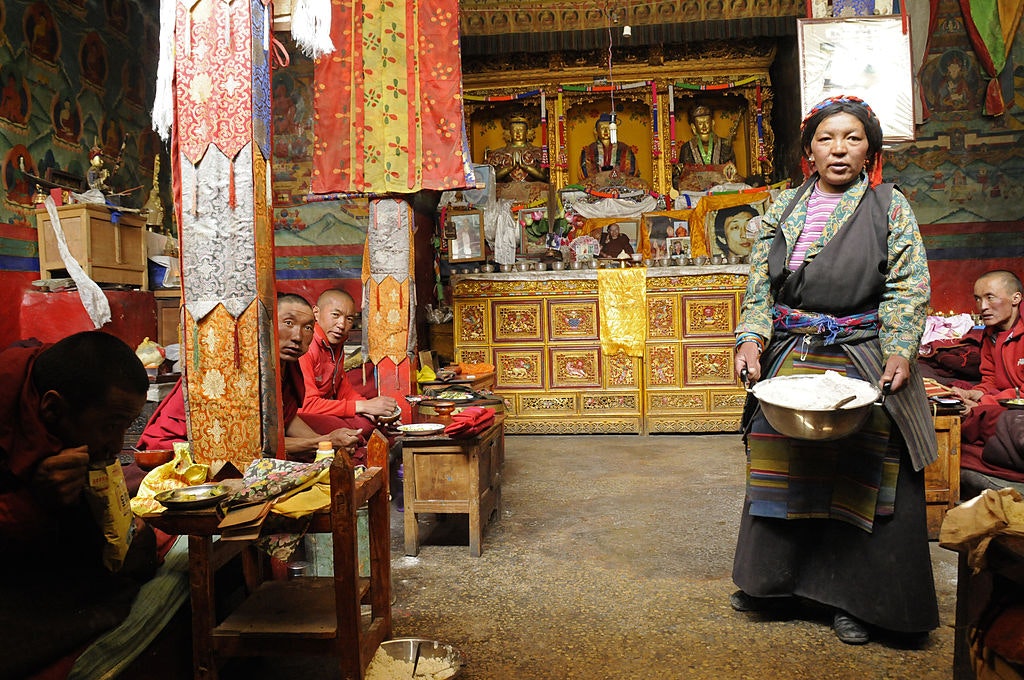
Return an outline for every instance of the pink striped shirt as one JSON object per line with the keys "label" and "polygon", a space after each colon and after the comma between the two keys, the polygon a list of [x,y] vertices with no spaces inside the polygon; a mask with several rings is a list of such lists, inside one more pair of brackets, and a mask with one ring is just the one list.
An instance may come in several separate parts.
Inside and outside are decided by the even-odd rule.
{"label": "pink striped shirt", "polygon": [[804,226],[797,240],[787,266],[792,271],[797,270],[804,261],[808,250],[820,237],[825,226],[843,196],[843,193],[825,193],[819,190],[816,182],[807,201],[806,216]]}

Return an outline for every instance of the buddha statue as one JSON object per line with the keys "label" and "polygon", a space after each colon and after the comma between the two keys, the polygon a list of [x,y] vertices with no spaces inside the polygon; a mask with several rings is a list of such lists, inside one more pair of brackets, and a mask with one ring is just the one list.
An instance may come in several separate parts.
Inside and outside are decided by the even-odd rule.
{"label": "buddha statue", "polygon": [[549,180],[549,170],[543,166],[543,148],[531,144],[536,132],[525,114],[515,113],[506,116],[503,120],[503,135],[506,145],[497,149],[489,150],[485,153],[484,163],[495,167],[496,193],[499,198],[510,198],[520,200],[529,200],[535,194],[546,193]]}
{"label": "buddha statue", "polygon": [[615,121],[611,114],[601,114],[595,125],[595,141],[583,148],[580,154],[579,162],[580,182],[586,186],[596,189],[607,187],[624,187],[646,191],[648,186],[639,176],[636,157],[630,145],[616,139],[613,142],[612,126]]}
{"label": "buddha statue", "polygon": [[713,128],[714,112],[707,104],[697,103],[692,106],[689,112],[690,127],[692,136],[680,149],[679,161],[673,168],[673,177],[676,188],[682,190],[706,190],[715,185],[736,181],[738,173],[735,163],[736,159],[732,146],[732,136],[735,132],[735,127],[728,138],[717,135]]}

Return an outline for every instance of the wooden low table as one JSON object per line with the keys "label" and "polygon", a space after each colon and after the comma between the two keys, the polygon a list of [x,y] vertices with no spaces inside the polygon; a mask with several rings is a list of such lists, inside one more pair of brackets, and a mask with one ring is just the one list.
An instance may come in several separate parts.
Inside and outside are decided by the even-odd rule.
{"label": "wooden low table", "polygon": [[[216,540],[220,518],[215,510],[171,511],[143,518],[166,533],[189,536],[189,572],[191,596],[194,679],[216,680],[221,659],[234,656],[301,655],[331,655],[341,677],[361,680],[380,643],[392,635],[390,600],[390,528],[386,461],[370,460],[371,466],[356,480],[347,457],[336,457],[331,467],[331,510],[315,513],[308,531],[333,534],[335,575],[331,577],[306,577],[283,581],[266,579],[264,561],[252,542]],[[248,597],[226,615],[217,611],[214,585],[217,570],[240,552]],[[368,506],[371,572],[369,578],[358,578],[356,511],[364,505]],[[361,604],[371,605],[371,614],[368,620],[361,616]]]}
{"label": "wooden low table", "polygon": [[501,491],[500,470],[504,461],[504,415],[497,415],[493,426],[472,438],[454,439],[444,436],[406,436],[403,441],[405,553],[411,556],[417,555],[419,548],[419,529],[417,515],[424,513],[443,513],[469,514],[469,546],[471,555],[478,558],[481,554],[482,532],[491,516],[500,509]]}

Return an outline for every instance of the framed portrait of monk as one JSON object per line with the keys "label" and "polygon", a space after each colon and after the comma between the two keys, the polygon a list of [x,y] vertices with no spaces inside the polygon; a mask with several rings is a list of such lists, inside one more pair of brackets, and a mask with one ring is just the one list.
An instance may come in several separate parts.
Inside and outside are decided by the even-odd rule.
{"label": "framed portrait of monk", "polygon": [[462,262],[476,262],[485,260],[485,243],[483,214],[481,210],[472,209],[470,210],[456,210],[449,212],[445,232],[448,239],[448,260],[453,263]]}
{"label": "framed portrait of monk", "polygon": [[874,110],[881,124],[884,143],[915,141],[914,91],[910,36],[900,15],[895,15],[855,17],[832,19],[801,19],[797,21],[800,68],[801,112],[805,114],[816,104],[832,96],[850,94],[860,97]]}

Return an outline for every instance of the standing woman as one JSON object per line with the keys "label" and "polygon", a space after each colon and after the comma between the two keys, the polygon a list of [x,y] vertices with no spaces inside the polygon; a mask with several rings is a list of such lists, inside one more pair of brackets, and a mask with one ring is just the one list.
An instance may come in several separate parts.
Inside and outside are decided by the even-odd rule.
{"label": "standing woman", "polygon": [[773,430],[752,400],[743,417],[748,459],[748,480],[732,576],[739,589],[729,600],[736,611],[764,611],[801,598],[833,609],[833,630],[844,644],[866,644],[873,628],[907,634],[923,634],[939,625],[927,533],[923,468],[936,459],[936,442],[924,389],[915,362],[931,293],[925,250],[909,202],[890,184],[880,184],[882,130],[870,106],[854,96],[837,96],[816,105],[802,122],[801,142],[811,175],[801,187],[783,192],[766,215],[752,251],[750,275],[736,336],[736,373],[752,381],[779,375],[820,372],[829,369],[885,387],[890,393],[859,432],[834,442],[816,442],[787,439]]}

